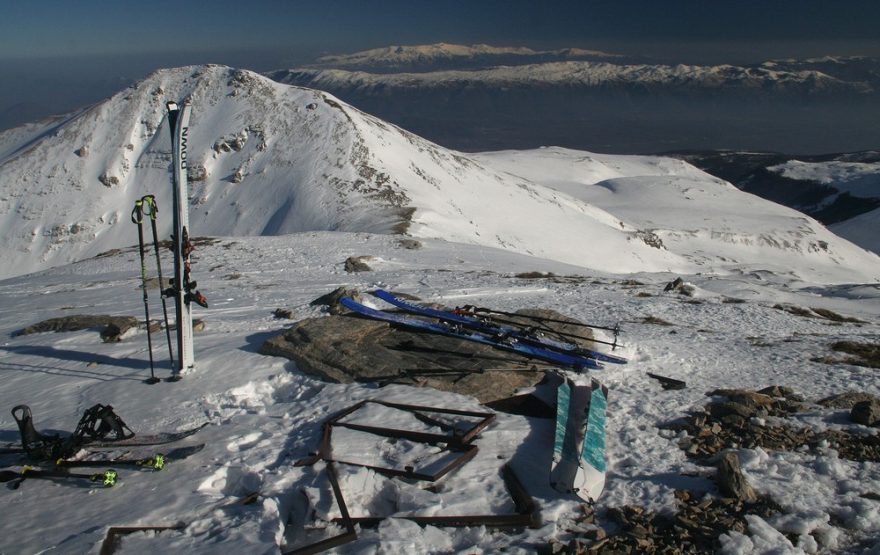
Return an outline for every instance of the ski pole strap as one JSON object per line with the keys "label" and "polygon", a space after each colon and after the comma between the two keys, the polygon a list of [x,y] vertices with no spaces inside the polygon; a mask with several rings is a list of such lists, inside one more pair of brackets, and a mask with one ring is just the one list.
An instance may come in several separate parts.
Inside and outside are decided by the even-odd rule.
{"label": "ski pole strap", "polygon": [[143,199],[136,200],[131,215],[132,223],[139,225],[143,223]]}
{"label": "ski pole strap", "polygon": [[151,218],[151,220],[156,220],[158,209],[156,201],[154,195],[149,194],[142,197],[140,201],[143,206],[143,213]]}

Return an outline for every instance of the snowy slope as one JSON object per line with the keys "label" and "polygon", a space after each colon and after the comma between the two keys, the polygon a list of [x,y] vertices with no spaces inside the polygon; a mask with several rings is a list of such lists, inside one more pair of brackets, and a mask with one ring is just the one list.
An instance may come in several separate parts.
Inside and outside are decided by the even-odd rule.
{"label": "snowy slope", "polygon": [[809,281],[817,279],[824,282],[875,282],[878,276],[877,256],[839,238],[815,220],[801,213],[740,191],[730,184],[707,174],[680,160],[658,157],[600,155],[558,148],[548,148],[535,151],[508,151],[476,155],[478,160],[602,208],[657,238],[667,250],[690,260],[698,270],[714,273],[741,272],[754,267],[758,259],[763,268],[796,279]]}
{"label": "snowy slope", "polygon": [[[827,196],[818,208],[831,205],[843,195],[847,195],[861,199],[880,199],[880,163],[851,162],[838,160],[822,162],[805,162],[798,160],[792,160],[785,163],[772,166],[767,169],[786,178],[824,185],[830,188],[834,193]],[[876,209],[828,226],[834,233],[876,253],[880,253],[880,211]]]}
{"label": "snowy slope", "polygon": [[[876,279],[877,257],[854,249],[808,220],[743,194],[684,163],[652,158],[602,157],[571,151],[564,156],[579,160],[574,169],[567,160],[556,160],[549,170],[540,153],[523,153],[518,166],[542,169],[538,174],[507,167],[504,156],[473,157],[450,151],[361,112],[321,92],[283,85],[252,73],[219,66],[165,69],[101,104],[41,128],[32,126],[0,135],[2,194],[0,198],[0,229],[4,238],[0,253],[7,262],[0,275],[18,275],[133,244],[136,235],[128,217],[134,201],[149,192],[158,196],[161,237],[170,231],[169,139],[164,117],[165,100],[191,98],[194,108],[190,137],[191,215],[193,235],[274,235],[306,230],[397,232],[458,242],[496,247],[602,271],[728,272],[730,263],[746,258],[754,236],[761,245],[810,260],[798,277],[805,279],[866,282]],[[725,222],[717,234],[710,219],[694,217],[692,194],[703,190]],[[646,204],[638,198],[669,208],[668,217],[648,217],[632,207]],[[558,180],[593,184],[613,178],[635,178],[632,186],[609,182],[586,189],[559,185]],[[755,234],[754,221],[769,214],[780,216]],[[577,176],[553,175],[575,171]]]}
{"label": "snowy slope", "polygon": [[[474,304],[508,310],[532,306],[551,308],[600,325],[621,321],[629,364],[593,373],[609,387],[607,482],[598,511],[633,503],[651,510],[674,511],[677,488],[717,495],[705,468],[690,461],[678,446],[676,434],[656,428],[707,402],[706,392],[721,387],[789,386],[812,400],[849,389],[880,393],[877,370],[841,363],[819,363],[833,341],[876,339],[880,330],[880,291],[876,285],[842,288],[816,286],[802,290],[778,283],[767,272],[722,278],[686,276],[699,290],[696,300],[661,292],[670,275],[641,274],[633,281],[502,250],[426,239],[422,250],[401,249],[395,236],[316,231],[279,237],[228,238],[200,247],[195,254],[194,274],[212,305],[196,314],[208,327],[195,338],[196,369],[181,382],[147,385],[147,344],[142,329],[115,343],[102,343],[96,330],[11,337],[12,332],[42,319],[76,313],[142,314],[136,249],[0,282],[0,350],[4,383],[0,398],[0,440],[15,441],[18,433],[8,409],[21,402],[31,405],[38,429],[71,431],[82,411],[95,403],[109,403],[137,433],[183,429],[206,422],[210,425],[182,444],[207,443],[205,450],[158,473],[120,469],[120,484],[108,490],[31,480],[16,490],[0,488],[6,511],[0,522],[0,551],[7,553],[96,553],[109,526],[186,524],[182,531],[138,534],[123,539],[116,553],[277,553],[279,544],[302,542],[297,510],[308,496],[318,516],[334,516],[331,493],[320,467],[295,467],[294,462],[315,449],[325,417],[366,398],[485,411],[469,397],[410,387],[324,384],[303,374],[288,360],[257,355],[257,346],[289,324],[272,317],[275,307],[291,308],[295,320],[322,314],[309,302],[339,286],[367,289],[379,285],[450,305]],[[352,514],[498,514],[512,510],[498,471],[509,460],[541,507],[542,525],[536,529],[493,531],[480,528],[421,528],[402,520],[389,520],[376,530],[360,529],[359,540],[339,553],[533,553],[552,538],[566,543],[581,509],[578,497],[557,494],[546,482],[553,432],[552,421],[503,414],[478,437],[479,455],[443,481],[435,494],[402,480],[389,481],[367,471],[343,468],[341,482]],[[833,449],[819,448],[790,453],[739,448],[750,483],[784,507],[781,515],[768,523],[758,517],[744,534],[729,533],[729,545],[763,545],[730,553],[803,553],[796,546],[818,545],[825,552],[859,553],[857,545],[875,546],[880,529],[880,509],[868,496],[880,488],[879,465],[840,459]],[[830,309],[871,323],[830,325],[825,320],[805,318],[771,308],[777,302]],[[861,430],[837,411],[825,416],[807,412],[797,424],[821,428]],[[348,444],[334,444],[342,453],[361,448],[363,456],[408,457],[391,445]],[[341,267],[346,256],[374,255],[373,272],[346,274]],[[655,372],[686,380],[687,389],[665,392],[644,373]],[[569,280],[526,280],[513,277],[523,271],[553,272]],[[154,348],[160,377],[169,373],[161,333]],[[312,532],[313,541],[335,533],[321,528]],[[672,327],[648,323],[647,315],[670,322]],[[248,506],[238,502],[256,491],[259,497]],[[747,302],[724,302],[731,294]]]}
{"label": "snowy slope", "polygon": [[[399,385],[327,384],[306,376],[289,360],[258,355],[259,345],[291,324],[273,317],[274,308],[288,308],[294,321],[323,315],[310,301],[341,286],[366,290],[379,286],[451,305],[474,304],[506,310],[538,306],[607,326],[621,321],[627,364],[595,373],[609,388],[607,482],[596,509],[606,525],[607,509],[632,504],[668,513],[677,507],[676,489],[716,495],[705,469],[687,458],[675,432],[657,429],[707,402],[706,392],[721,387],[789,386],[812,400],[850,389],[880,394],[877,370],[840,361],[823,362],[835,341],[875,341],[880,333],[880,261],[799,214],[744,194],[680,161],[654,157],[606,156],[554,148],[467,156],[443,149],[315,91],[287,87],[247,72],[214,66],[161,71],[132,89],[71,117],[0,134],[0,204],[5,280],[0,281],[0,441],[15,442],[19,435],[8,409],[22,402],[32,407],[39,430],[71,431],[85,408],[109,403],[138,434],[209,424],[184,444],[206,443],[205,450],[158,473],[122,470],[120,485],[107,491],[35,479],[0,492],[8,509],[0,521],[0,553],[95,553],[110,526],[185,524],[183,531],[131,535],[116,553],[277,553],[280,545],[301,543],[305,500],[318,517],[336,516],[321,467],[296,467],[295,461],[315,450],[326,417],[365,398],[484,411],[474,398]],[[478,438],[479,454],[432,491],[362,470],[345,469],[340,480],[353,514],[500,514],[512,509],[498,470],[509,460],[541,507],[540,528],[500,532],[477,528],[421,528],[398,518],[358,532],[359,540],[340,553],[533,553],[552,539],[567,542],[581,510],[578,498],[556,494],[547,481],[553,421],[501,414]],[[195,183],[192,199],[193,234],[219,236],[196,246],[193,273],[211,308],[194,310],[207,327],[195,337],[196,368],[180,382],[145,385],[149,358],[144,330],[134,330],[117,343],[103,343],[96,330],[19,335],[14,332],[41,320],[78,313],[139,316],[143,311],[134,228],[127,218],[133,201],[149,191],[159,196],[163,237],[170,227],[167,131],[163,123],[164,100],[189,97],[194,101],[191,151]],[[737,448],[753,487],[781,505],[783,513],[767,522],[755,516],[745,532],[725,534],[730,553],[860,552],[878,548],[880,471],[877,463],[847,461],[826,445],[791,453]],[[870,433],[838,412],[798,415],[801,426]],[[828,310],[864,321],[835,323],[773,308],[779,303]],[[405,447],[351,442],[334,446],[407,461]],[[687,389],[664,392],[646,371],[687,380]],[[661,293],[666,283],[680,275],[693,286],[694,297]],[[345,258],[370,255],[372,272],[345,273]],[[153,336],[158,375],[170,373],[161,333]],[[423,242],[421,250],[403,248],[393,231],[404,228]],[[561,278],[519,279],[522,272],[551,272]],[[321,528],[310,531],[315,540],[335,533]]]}
{"label": "snowy slope", "polygon": [[880,213],[880,209],[874,210],[860,215],[840,223],[829,226],[834,233],[876,253],[880,253]]}
{"label": "snowy slope", "polygon": [[[4,235],[3,258],[11,262],[2,275],[12,275],[90,256],[132,243],[128,214],[135,199],[147,193],[157,194],[161,211],[169,212],[168,141],[163,115],[165,100],[191,98],[194,108],[189,149],[193,183],[191,216],[193,232],[202,235],[270,235],[302,230],[337,230],[387,232],[409,230],[418,235],[500,246],[577,263],[583,256],[572,253],[566,238],[601,233],[607,237],[605,252],[628,252],[608,269],[678,269],[681,262],[667,253],[649,253],[649,247],[633,239],[636,231],[598,209],[480,166],[463,157],[361,113],[322,93],[281,85],[252,73],[214,66],[161,71],[127,91],[49,130],[34,140],[22,141],[22,133],[8,133],[1,149],[9,154],[0,161],[5,193],[0,208],[0,225]],[[160,233],[166,236],[171,220],[165,217]],[[501,198],[510,213],[502,214],[496,209]]]}

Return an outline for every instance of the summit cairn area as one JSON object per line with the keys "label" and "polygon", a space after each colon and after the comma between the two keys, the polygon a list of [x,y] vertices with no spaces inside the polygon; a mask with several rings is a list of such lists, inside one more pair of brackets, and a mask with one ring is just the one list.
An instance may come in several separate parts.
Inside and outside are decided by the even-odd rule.
{"label": "summit cairn area", "polygon": [[[330,316],[302,320],[281,334],[268,339],[259,350],[262,354],[286,357],[294,361],[300,370],[328,381],[341,383],[362,382],[396,383],[415,385],[474,396],[483,404],[512,396],[518,389],[533,386],[543,379],[547,364],[488,346],[451,337],[396,328],[386,323],[359,317],[334,304],[327,305]],[[544,326],[555,332],[578,337],[577,343],[584,348],[594,348],[589,329],[580,326],[548,322]],[[536,308],[519,311],[522,316],[509,318],[526,327],[536,324],[530,317],[577,321],[550,310]],[[327,300],[338,299],[344,294],[335,292],[321,298]]]}

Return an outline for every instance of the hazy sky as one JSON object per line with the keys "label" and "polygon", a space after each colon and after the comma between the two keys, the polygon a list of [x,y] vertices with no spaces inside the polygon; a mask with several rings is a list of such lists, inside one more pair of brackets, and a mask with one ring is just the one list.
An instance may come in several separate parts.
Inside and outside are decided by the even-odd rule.
{"label": "hazy sky", "polygon": [[761,58],[758,48],[767,43],[788,43],[793,48],[805,48],[808,43],[838,43],[838,48],[872,42],[875,49],[880,43],[880,3],[875,0],[575,0],[320,0],[177,0],[0,0],[0,54],[3,58],[200,51],[271,50],[294,57],[324,51],[337,53],[393,44],[421,44],[435,42],[481,42],[516,45],[601,47],[606,44],[686,43],[710,40]]}
{"label": "hazy sky", "polygon": [[473,43],[540,48],[578,47],[652,56],[665,61],[747,63],[778,57],[800,57],[830,54],[880,55],[880,0],[533,0],[179,0],[0,0],[0,129],[49,113],[64,111],[104,98],[156,68],[210,62],[263,71],[297,66],[325,53],[342,53],[395,44]]}

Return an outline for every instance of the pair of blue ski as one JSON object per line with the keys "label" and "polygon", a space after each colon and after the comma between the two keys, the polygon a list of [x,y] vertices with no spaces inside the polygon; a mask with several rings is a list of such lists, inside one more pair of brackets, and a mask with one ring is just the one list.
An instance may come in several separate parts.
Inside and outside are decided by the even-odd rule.
{"label": "pair of blue ski", "polygon": [[376,296],[410,313],[436,318],[439,322],[429,322],[398,313],[385,312],[365,306],[350,298],[343,298],[340,302],[348,309],[364,316],[404,327],[472,341],[548,362],[577,370],[602,368],[598,360],[600,354],[604,362],[625,363],[626,359],[589,351],[560,350],[541,341],[541,340],[514,328],[504,328],[490,324],[474,318],[409,303],[385,291],[376,291]]}
{"label": "pair of blue ski", "polygon": [[[591,365],[583,364],[584,368],[602,368],[597,362],[605,362],[617,364],[624,364],[628,362],[625,358],[582,348],[572,343],[559,341],[531,333],[525,330],[507,326],[503,326],[478,318],[414,304],[400,298],[389,292],[379,289],[372,293],[377,297],[407,312],[435,318],[448,324],[456,325],[474,330],[489,336],[497,341],[501,338],[505,344],[525,344],[553,354],[560,354],[580,360],[585,359],[593,361]],[[576,365],[566,364],[575,368]]]}

